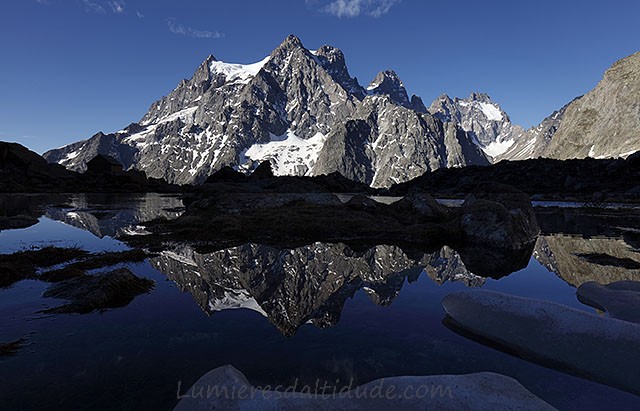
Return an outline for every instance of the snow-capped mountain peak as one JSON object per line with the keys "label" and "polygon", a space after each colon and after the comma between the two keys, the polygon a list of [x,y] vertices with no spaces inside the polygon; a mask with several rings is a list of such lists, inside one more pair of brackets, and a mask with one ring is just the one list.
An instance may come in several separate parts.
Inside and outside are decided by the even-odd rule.
{"label": "snow-capped mountain peak", "polygon": [[394,71],[388,70],[378,74],[367,91],[349,73],[342,51],[332,46],[323,46],[312,52],[305,48],[299,38],[289,35],[268,57],[251,64],[227,63],[210,56],[202,62],[191,78],[180,81],[176,88],[153,104],[141,120],[115,133],[97,135],[87,140],[44,153],[48,160],[82,171],[86,163],[97,154],[107,154],[129,167],[145,171],[149,177],[162,178],[174,183],[200,183],[223,166],[232,166],[242,170],[250,170],[263,160],[270,160],[275,174],[312,175],[339,171],[349,177],[381,187],[401,182],[435,168],[471,164],[486,164],[486,157],[475,148],[470,137],[456,125],[444,125],[428,113],[419,96],[409,98],[402,82]]}
{"label": "snow-capped mountain peak", "polygon": [[245,84],[259,72],[269,60],[270,56],[269,56],[253,64],[237,64],[224,62],[215,60],[210,62],[209,67],[212,75],[223,75],[226,79],[227,82],[237,82]]}
{"label": "snow-capped mountain peak", "polygon": [[509,118],[502,108],[485,93],[472,93],[467,99],[457,98],[452,99],[446,95],[439,96],[431,105],[428,111],[443,121],[453,122],[460,125],[463,129],[471,134],[476,144],[490,157],[495,160],[507,151],[524,134],[524,130],[519,126],[512,124]]}

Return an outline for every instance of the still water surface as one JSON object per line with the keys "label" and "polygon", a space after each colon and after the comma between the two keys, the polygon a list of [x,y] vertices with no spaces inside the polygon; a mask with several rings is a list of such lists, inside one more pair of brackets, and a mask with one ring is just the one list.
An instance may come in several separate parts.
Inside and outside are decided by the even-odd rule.
{"label": "still water surface", "polygon": [[[587,280],[605,278],[607,282],[623,279],[640,279],[638,270],[601,266],[579,260],[574,253],[601,252],[632,259],[638,252],[614,230],[602,230],[606,235],[580,234],[580,226],[600,226],[603,222],[589,224],[590,217],[552,217],[548,212],[540,217],[543,233],[527,266],[499,279],[485,278],[468,272],[456,251],[448,248],[411,257],[396,247],[380,245],[370,250],[351,250],[346,245],[317,243],[290,251],[252,244],[203,255],[184,245],[177,245],[142,263],[126,264],[135,274],[156,281],[153,292],[138,297],[126,307],[84,315],[43,315],[36,312],[59,304],[63,301],[41,297],[48,284],[28,279],[0,291],[0,342],[26,337],[29,343],[14,356],[0,358],[0,398],[3,409],[171,409],[176,403],[178,383],[187,388],[209,370],[228,363],[241,370],[254,385],[314,384],[317,380],[340,386],[363,383],[378,378],[400,375],[459,374],[490,371],[514,377],[529,390],[560,409],[640,409],[640,397],[539,366],[465,338],[444,326],[441,300],[446,294],[472,286],[521,296],[552,301],[590,312],[595,311],[577,301],[574,288]],[[117,237],[141,229],[140,223],[159,216],[172,219],[180,214],[180,199],[151,195],[111,200],[76,195],[65,205],[47,208],[37,224],[25,229],[0,231],[0,254],[44,245],[79,246],[91,251],[114,251],[128,249]],[[569,221],[553,233],[544,233],[546,225]]]}

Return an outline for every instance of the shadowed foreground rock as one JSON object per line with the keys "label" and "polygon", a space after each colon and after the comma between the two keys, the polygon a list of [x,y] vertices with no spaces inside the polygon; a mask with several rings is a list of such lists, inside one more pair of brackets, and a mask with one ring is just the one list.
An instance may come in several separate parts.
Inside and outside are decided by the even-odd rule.
{"label": "shadowed foreground rock", "polygon": [[462,213],[460,224],[464,238],[469,242],[481,244],[502,249],[519,249],[534,244],[540,230],[529,197],[525,194],[509,186],[501,184],[488,182],[479,185],[466,197],[462,207]]}
{"label": "shadowed foreground rock", "polygon": [[550,302],[524,298],[483,290],[466,290],[447,295],[443,300],[443,305],[448,317],[447,325],[464,335],[470,333],[475,340],[478,336],[483,343],[500,348],[524,359],[622,389],[640,395],[640,374],[637,369],[640,362],[640,325],[595,315]]}
{"label": "shadowed foreground rock", "polygon": [[89,173],[81,174],[77,172],[68,170],[62,165],[48,162],[43,157],[19,144],[0,141],[0,193],[37,193],[106,192],[112,193],[133,192],[178,192],[183,189],[175,185],[168,184],[163,180],[151,178],[147,178],[145,174],[136,170],[122,171],[118,173]]}
{"label": "shadowed foreground rock", "polygon": [[121,307],[127,305],[138,295],[149,292],[154,286],[154,281],[136,276],[129,270],[124,268],[108,272],[92,275],[84,275],[55,284],[46,291],[42,296],[70,300],[69,304],[45,310],[44,313],[87,313],[98,310]]}
{"label": "shadowed foreground rock", "polygon": [[241,372],[229,365],[211,370],[202,377],[190,389],[177,393],[183,397],[174,411],[225,410],[389,410],[393,409],[412,410],[458,410],[463,409],[486,410],[554,410],[552,407],[528,391],[514,379],[501,375],[487,372],[464,375],[412,376],[394,377],[376,380],[358,387],[348,387],[333,396],[333,389],[327,390],[324,398],[321,386],[317,394],[314,393],[315,386],[304,392],[262,390],[261,387],[253,387]]}
{"label": "shadowed foreground rock", "polygon": [[577,297],[582,303],[607,312],[611,317],[626,321],[640,324],[640,282],[636,281],[622,281],[604,285],[594,282],[588,282],[581,285],[576,292]]}

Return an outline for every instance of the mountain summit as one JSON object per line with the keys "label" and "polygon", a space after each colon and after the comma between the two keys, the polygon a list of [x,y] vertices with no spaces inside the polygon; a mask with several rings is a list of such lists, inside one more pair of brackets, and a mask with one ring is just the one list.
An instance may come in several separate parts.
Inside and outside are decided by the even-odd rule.
{"label": "mountain summit", "polygon": [[392,70],[380,71],[367,88],[368,93],[374,95],[388,95],[393,102],[402,106],[426,114],[427,110],[422,101],[418,96],[412,95],[411,100],[409,98],[404,85],[396,73]]}

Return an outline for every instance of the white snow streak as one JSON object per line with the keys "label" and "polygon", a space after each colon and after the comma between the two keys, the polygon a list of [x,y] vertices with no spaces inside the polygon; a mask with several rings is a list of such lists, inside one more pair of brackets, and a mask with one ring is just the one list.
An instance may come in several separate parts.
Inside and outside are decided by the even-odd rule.
{"label": "white snow streak", "polygon": [[500,109],[493,104],[480,102],[479,104],[481,109],[484,114],[489,120],[496,121],[502,121],[503,117],[501,111],[500,113]]}
{"label": "white snow streak", "polygon": [[501,141],[497,141],[493,142],[482,149],[484,153],[492,157],[498,156],[506,152],[516,141],[512,139],[513,140]]}

